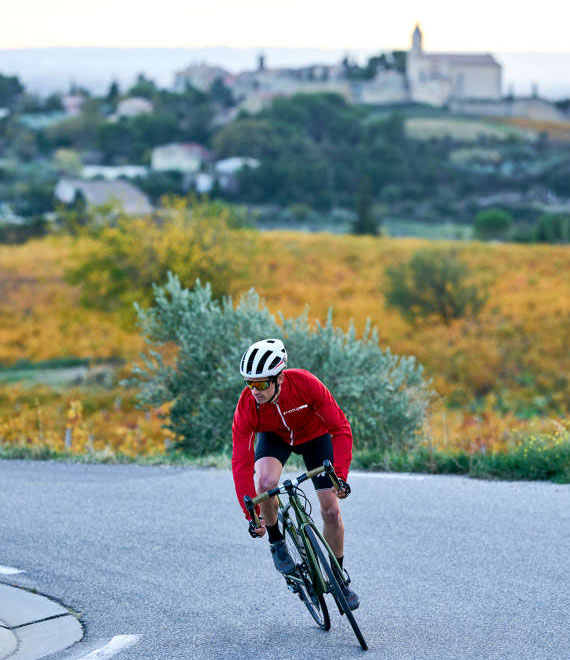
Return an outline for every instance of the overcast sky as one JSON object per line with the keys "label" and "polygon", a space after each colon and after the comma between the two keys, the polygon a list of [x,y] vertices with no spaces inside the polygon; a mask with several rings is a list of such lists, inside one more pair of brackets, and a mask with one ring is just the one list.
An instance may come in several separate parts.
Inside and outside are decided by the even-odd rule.
{"label": "overcast sky", "polygon": [[341,2],[337,0],[89,0],[0,0],[0,49],[65,46],[144,47],[178,47],[191,48],[207,46],[332,48],[361,49],[407,49],[414,25],[419,22],[423,32],[425,49],[433,51],[514,51],[569,52],[570,48],[568,32],[570,4],[567,0],[545,0],[529,3],[519,0],[390,0],[353,0]]}

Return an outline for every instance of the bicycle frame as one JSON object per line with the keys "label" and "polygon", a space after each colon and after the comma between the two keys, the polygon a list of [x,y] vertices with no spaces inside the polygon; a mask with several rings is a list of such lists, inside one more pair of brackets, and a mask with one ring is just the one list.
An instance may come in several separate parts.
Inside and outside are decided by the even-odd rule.
{"label": "bicycle frame", "polygon": [[[321,467],[306,472],[293,479],[288,479],[274,488],[268,490],[253,498],[244,495],[244,503],[253,523],[250,528],[258,529],[262,526],[255,506],[277,495],[284,535],[289,536],[296,547],[301,560],[294,572],[283,575],[289,588],[299,596],[320,628],[330,630],[330,619],[324,596],[327,592],[332,595],[341,615],[345,614],[363,650],[367,650],[368,646],[355,619],[342,587],[350,583],[350,578],[340,565],[326,540],[305,508],[297,487],[305,481],[325,472],[329,475],[338,494],[343,492],[345,497],[350,491],[348,485],[341,482],[336,475],[330,461],[326,460]],[[284,506],[279,495],[287,495],[288,500]],[[296,517],[293,522],[291,510]]]}
{"label": "bicycle frame", "polygon": [[[289,497],[289,501],[282,509],[282,516],[289,515],[288,510],[289,508],[293,509],[297,523],[297,528],[301,533],[301,538],[311,573],[313,577],[313,584],[319,594],[325,594],[329,592],[328,584],[324,577],[318,560],[312,546],[307,537],[306,528],[310,527],[324,545],[329,555],[331,561],[340,576],[343,572],[327,541],[315,523],[305,510],[296,493],[288,493]],[[298,581],[302,584],[302,580],[290,574],[290,576],[293,580]]]}
{"label": "bicycle frame", "polygon": [[[292,509],[295,515],[298,530],[301,534],[301,540],[305,549],[307,559],[315,587],[320,595],[330,592],[328,584],[323,574],[319,563],[305,530],[309,526],[323,544],[328,553],[331,563],[338,575],[344,575],[343,571],[328,543],[315,523],[306,511],[295,490],[299,484],[323,472],[329,474],[334,485],[340,490],[340,483],[329,461],[325,461],[324,465],[300,476],[296,479],[284,481],[281,485],[262,494],[252,500],[246,500],[246,504],[249,510],[254,512],[253,519],[257,518],[253,505],[277,494],[283,517],[290,516],[289,510]],[[302,580],[294,575],[288,575],[287,578],[302,585]],[[279,494],[286,494],[289,500],[284,506]]]}

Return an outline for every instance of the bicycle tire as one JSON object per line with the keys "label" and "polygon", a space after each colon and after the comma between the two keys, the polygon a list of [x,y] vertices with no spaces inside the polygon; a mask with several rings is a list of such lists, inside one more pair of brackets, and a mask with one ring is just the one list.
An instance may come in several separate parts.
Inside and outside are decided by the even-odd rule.
{"label": "bicycle tire", "polygon": [[330,630],[331,624],[327,604],[322,594],[319,594],[315,591],[310,570],[306,558],[305,548],[300,538],[294,525],[289,521],[285,525],[280,511],[279,514],[279,520],[283,526],[283,530],[288,548],[291,555],[297,566],[297,572],[303,581],[304,587],[296,585],[298,595],[317,625],[322,629],[326,631]]}
{"label": "bicycle tire", "polygon": [[320,564],[324,570],[330,586],[331,591],[342,613],[345,614],[363,650],[368,650],[367,644],[352,612],[347,602],[330,562],[328,549],[323,549],[322,542],[311,527],[307,526],[305,530],[308,539],[312,546],[316,556]]}

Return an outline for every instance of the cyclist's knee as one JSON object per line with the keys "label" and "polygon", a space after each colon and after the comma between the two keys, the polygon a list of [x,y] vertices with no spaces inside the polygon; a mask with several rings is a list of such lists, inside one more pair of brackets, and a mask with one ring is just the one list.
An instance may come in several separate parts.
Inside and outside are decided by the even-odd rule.
{"label": "cyclist's knee", "polygon": [[324,523],[336,526],[340,526],[342,523],[340,508],[338,505],[338,501],[321,505],[321,513]]}
{"label": "cyclist's knee", "polygon": [[257,487],[257,492],[261,493],[274,487],[278,485],[278,480],[273,475],[269,474],[260,474],[257,479],[258,489]]}

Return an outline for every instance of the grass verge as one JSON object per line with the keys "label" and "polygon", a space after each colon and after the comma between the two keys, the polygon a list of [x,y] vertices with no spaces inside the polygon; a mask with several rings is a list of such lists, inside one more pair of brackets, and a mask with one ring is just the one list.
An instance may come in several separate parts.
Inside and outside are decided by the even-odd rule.
{"label": "grass verge", "polygon": [[[460,451],[443,451],[427,446],[421,446],[409,451],[372,449],[364,450],[355,450],[351,467],[354,470],[462,475],[483,479],[512,480],[539,480],[560,483],[570,483],[570,431],[562,428],[555,433],[521,438],[508,452],[487,452],[482,450],[471,453]],[[49,447],[0,444],[0,459],[52,460],[85,463],[134,463],[142,465],[170,465],[184,467],[207,467],[229,469],[231,465],[231,455],[229,450],[216,454],[194,457],[175,450],[150,455],[130,456],[107,449],[82,453],[58,452]],[[292,471],[304,469],[300,457],[292,455],[287,467]]]}

